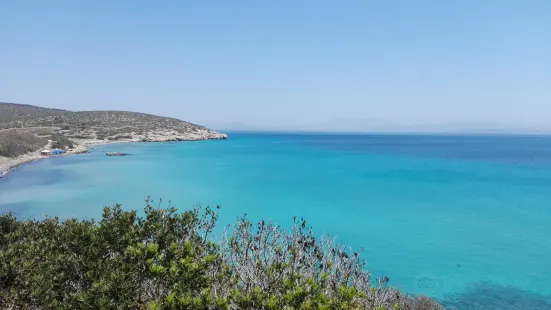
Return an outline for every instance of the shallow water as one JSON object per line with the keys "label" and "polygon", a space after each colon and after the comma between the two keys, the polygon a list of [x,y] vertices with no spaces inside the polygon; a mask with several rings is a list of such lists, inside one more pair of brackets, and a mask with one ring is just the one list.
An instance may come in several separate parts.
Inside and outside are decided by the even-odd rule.
{"label": "shallow water", "polygon": [[[230,224],[237,217],[245,213],[254,220],[270,219],[285,226],[291,223],[294,216],[303,217],[320,233],[328,232],[356,248],[362,247],[370,269],[376,274],[389,276],[392,284],[413,293],[422,293],[441,299],[451,309],[551,309],[551,137],[523,136],[451,136],[240,134],[235,132],[225,141],[107,145],[95,148],[87,155],[51,158],[26,165],[0,180],[0,212],[11,210],[21,217],[35,217],[45,214],[66,217],[96,217],[101,214],[101,206],[122,203],[124,208],[141,208],[147,195],[167,201],[182,209],[195,205],[221,205],[220,226]],[[105,157],[106,150],[132,153],[126,157]]]}

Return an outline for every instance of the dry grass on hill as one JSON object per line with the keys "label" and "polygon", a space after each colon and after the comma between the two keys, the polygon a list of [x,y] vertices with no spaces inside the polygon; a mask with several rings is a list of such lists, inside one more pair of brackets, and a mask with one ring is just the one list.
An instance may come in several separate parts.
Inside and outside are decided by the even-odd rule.
{"label": "dry grass on hill", "polygon": [[0,156],[5,157],[13,158],[27,153],[36,151],[48,144],[48,140],[44,138],[30,132],[17,130],[2,130],[0,133]]}
{"label": "dry grass on hill", "polygon": [[57,129],[57,134],[73,140],[93,139],[106,140],[123,140],[134,139],[146,141],[153,140],[157,137],[173,137],[177,139],[188,140],[212,138],[220,138],[217,133],[202,126],[177,119],[133,112],[117,111],[85,111],[77,112],[8,103],[0,103],[0,129],[21,128],[40,128],[47,127]]}
{"label": "dry grass on hill", "polygon": [[46,108],[36,106],[19,104],[8,103],[4,103],[0,102],[0,123],[6,123],[12,121],[16,119],[22,119],[35,118],[49,116],[61,115],[68,112],[63,110]]}

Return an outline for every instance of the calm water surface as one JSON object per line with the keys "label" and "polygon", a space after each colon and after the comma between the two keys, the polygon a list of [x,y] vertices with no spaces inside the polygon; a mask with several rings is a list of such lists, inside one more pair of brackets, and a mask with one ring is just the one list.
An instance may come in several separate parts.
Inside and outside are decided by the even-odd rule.
{"label": "calm water surface", "polygon": [[[225,141],[143,144],[122,144],[97,147],[87,155],[51,158],[23,166],[0,181],[0,212],[13,211],[20,217],[34,217],[46,214],[64,217],[99,217],[102,206],[121,202],[125,208],[141,208],[147,195],[165,200],[182,209],[195,205],[221,205],[220,224],[225,226],[244,213],[254,220],[270,219],[285,226],[291,223],[293,216],[305,217],[318,233],[329,232],[354,247],[363,248],[368,267],[378,275],[390,276],[392,284],[413,293],[427,294],[440,299],[450,308],[465,309],[551,309],[551,137],[525,136],[438,136],[283,134],[235,134]],[[106,150],[132,153],[127,157],[105,157]]]}

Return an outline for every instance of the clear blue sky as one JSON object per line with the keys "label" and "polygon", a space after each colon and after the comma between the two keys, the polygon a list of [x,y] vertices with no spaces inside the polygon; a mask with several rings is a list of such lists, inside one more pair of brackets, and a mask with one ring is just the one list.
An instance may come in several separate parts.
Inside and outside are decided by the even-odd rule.
{"label": "clear blue sky", "polygon": [[104,109],[129,110],[172,116],[218,128],[240,128],[338,130],[430,130],[495,128],[551,130],[551,0],[503,0],[395,1],[391,0],[333,1],[282,0],[274,1],[114,1],[110,0],[70,1],[32,1],[0,0],[0,101],[6,101],[77,110]]}

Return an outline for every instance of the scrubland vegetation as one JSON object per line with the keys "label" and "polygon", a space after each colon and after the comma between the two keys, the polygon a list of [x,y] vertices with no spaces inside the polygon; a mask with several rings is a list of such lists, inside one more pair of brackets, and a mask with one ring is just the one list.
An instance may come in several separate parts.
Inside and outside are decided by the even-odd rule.
{"label": "scrubland vegetation", "polygon": [[48,140],[44,138],[38,136],[32,133],[24,131],[12,130],[0,130],[0,156],[13,158],[30,152],[36,151],[48,144]]}
{"label": "scrubland vegetation", "polygon": [[5,309],[378,309],[442,309],[430,298],[409,296],[389,286],[387,277],[376,281],[365,268],[365,263],[359,253],[336,243],[330,238],[316,236],[303,220],[295,220],[289,231],[268,222],[253,223],[244,216],[227,229],[223,239],[212,235],[218,218],[214,209],[194,209],[179,213],[173,208],[153,208],[149,199],[143,212],[125,211],[118,206],[104,208],[101,220],[48,218],[43,220],[19,220],[12,214],[0,215],[0,308]]}

